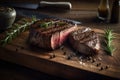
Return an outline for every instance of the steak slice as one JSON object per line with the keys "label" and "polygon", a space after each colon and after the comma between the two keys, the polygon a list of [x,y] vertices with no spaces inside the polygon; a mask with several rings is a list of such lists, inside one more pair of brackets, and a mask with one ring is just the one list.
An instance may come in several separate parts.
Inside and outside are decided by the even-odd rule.
{"label": "steak slice", "polygon": [[79,29],[73,32],[69,35],[69,41],[73,49],[78,52],[86,56],[93,55],[97,53],[98,53],[98,52],[100,48],[100,41],[97,33],[96,33],[89,28],[82,28],[84,29]]}
{"label": "steak slice", "polygon": [[[76,25],[68,22],[66,21],[60,20],[46,19],[44,20],[39,20],[33,24],[31,26],[29,36],[29,42],[33,45],[35,45],[41,48],[47,49],[51,49],[53,50],[61,46],[67,38],[69,34],[73,31],[77,29]],[[45,23],[49,23],[51,24],[46,24],[48,26],[46,27],[42,25],[45,25]]]}

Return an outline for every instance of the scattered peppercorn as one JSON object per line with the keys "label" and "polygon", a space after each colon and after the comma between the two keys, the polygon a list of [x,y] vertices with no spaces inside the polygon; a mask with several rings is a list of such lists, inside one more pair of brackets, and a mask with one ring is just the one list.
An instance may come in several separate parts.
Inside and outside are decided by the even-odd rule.
{"label": "scattered peppercorn", "polygon": [[55,58],[55,54],[51,54],[53,55],[50,55],[49,59]]}
{"label": "scattered peppercorn", "polygon": [[93,63],[96,61],[93,59],[91,59],[90,62]]}
{"label": "scattered peppercorn", "polygon": [[66,56],[66,59],[69,60],[71,59],[71,56]]}
{"label": "scattered peppercorn", "polygon": [[101,64],[102,63],[97,63],[96,65],[98,68]]}
{"label": "scattered peppercorn", "polygon": [[66,55],[66,52],[64,50],[63,55]]}
{"label": "scattered peppercorn", "polygon": [[101,71],[105,68],[102,67],[100,67],[99,71]]}
{"label": "scattered peppercorn", "polygon": [[104,69],[108,69],[109,67],[109,65],[106,65]]}

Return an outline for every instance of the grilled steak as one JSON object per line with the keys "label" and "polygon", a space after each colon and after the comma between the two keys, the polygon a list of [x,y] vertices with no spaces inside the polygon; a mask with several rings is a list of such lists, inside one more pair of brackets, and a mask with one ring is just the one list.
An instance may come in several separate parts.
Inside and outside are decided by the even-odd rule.
{"label": "grilled steak", "polygon": [[29,36],[29,42],[32,44],[37,46],[41,48],[48,49],[55,49],[62,45],[64,41],[65,41],[69,34],[70,33],[76,29],[77,29],[76,25],[73,24],[65,21],[59,20],[54,20],[46,19],[44,20],[39,20],[32,25],[31,26]]}
{"label": "grilled steak", "polygon": [[97,53],[100,48],[100,43],[97,33],[96,33],[89,28],[82,28],[84,29],[79,29],[73,32],[69,35],[69,41],[72,46],[73,49],[82,54],[86,56],[92,55]]}

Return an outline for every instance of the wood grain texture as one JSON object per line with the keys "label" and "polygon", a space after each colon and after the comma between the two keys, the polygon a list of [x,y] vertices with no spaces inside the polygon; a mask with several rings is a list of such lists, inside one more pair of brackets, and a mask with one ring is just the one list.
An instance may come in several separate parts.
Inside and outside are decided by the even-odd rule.
{"label": "wood grain texture", "polygon": [[[87,63],[81,64],[79,60],[67,60],[65,55],[63,55],[63,51],[60,50],[62,49],[58,49],[54,51],[49,51],[43,50],[39,48],[33,47],[29,47],[31,46],[27,43],[28,33],[29,32],[24,32],[26,33],[23,33],[15,39],[9,44],[5,47],[3,48],[2,46],[0,49],[0,59],[1,59],[14,63],[25,66],[26,67],[30,68],[43,72],[54,75],[62,77],[69,79],[86,79],[85,75],[86,76],[91,77],[101,76],[101,80],[103,77],[104,79],[117,78],[119,79],[120,69],[120,60],[119,56],[120,56],[119,52],[120,48],[119,47],[120,39],[118,38],[115,41],[115,46],[118,48],[114,54],[114,56],[113,57],[100,55],[102,60],[103,61],[99,61],[103,64],[101,65],[110,65],[110,68],[106,70],[100,71],[100,67],[96,67],[95,64],[89,63]],[[56,57],[51,59],[50,58],[51,54],[52,56],[53,54],[54,53]],[[101,33],[102,31],[98,29],[95,29],[96,32],[100,32]],[[120,35],[118,34],[117,33],[117,37],[119,37]],[[67,48],[66,46],[66,50],[70,50]]]}

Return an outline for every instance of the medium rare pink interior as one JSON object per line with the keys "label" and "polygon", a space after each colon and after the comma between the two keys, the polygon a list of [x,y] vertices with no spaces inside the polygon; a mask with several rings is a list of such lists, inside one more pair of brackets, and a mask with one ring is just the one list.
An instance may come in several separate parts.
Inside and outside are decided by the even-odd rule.
{"label": "medium rare pink interior", "polygon": [[67,38],[70,33],[76,29],[76,26],[72,27],[71,27],[60,32],[60,40],[59,45],[63,44],[63,43]]}
{"label": "medium rare pink interior", "polygon": [[51,45],[52,49],[54,49],[58,47],[59,45],[60,38],[60,34],[61,33],[57,32],[53,34],[51,40]]}
{"label": "medium rare pink interior", "polygon": [[63,44],[63,43],[67,38],[70,33],[76,29],[76,26],[72,27],[71,27],[62,31],[54,33],[52,36],[51,41],[51,45],[52,49],[53,49],[57,48]]}

